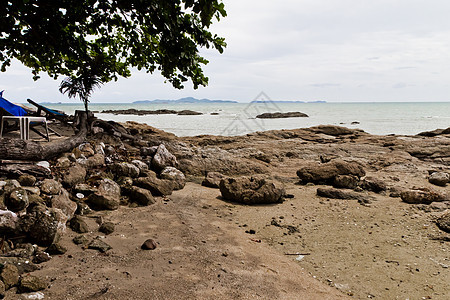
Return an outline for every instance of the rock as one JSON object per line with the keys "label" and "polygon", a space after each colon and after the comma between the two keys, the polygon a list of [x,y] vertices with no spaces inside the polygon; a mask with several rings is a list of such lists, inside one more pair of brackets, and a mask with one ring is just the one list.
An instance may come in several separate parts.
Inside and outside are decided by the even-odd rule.
{"label": "rock", "polygon": [[169,167],[177,167],[177,161],[175,156],[169,152],[163,144],[159,145],[155,154],[151,162],[151,168],[157,172],[161,172],[164,168]]}
{"label": "rock", "polygon": [[180,110],[182,111],[178,111],[177,114],[178,115],[203,115],[203,113],[190,110]]}
{"label": "rock", "polygon": [[166,167],[160,174],[161,179],[164,179],[173,181],[174,185],[174,190],[179,190],[184,188],[186,182],[185,181],[185,177],[183,173],[177,169],[173,167]]}
{"label": "rock", "polygon": [[78,146],[78,147],[81,151],[82,154],[87,157],[93,156],[95,153],[95,152],[91,144],[89,143],[84,143]]}
{"label": "rock", "polygon": [[14,189],[19,188],[21,187],[20,183],[16,180],[6,180],[4,185],[3,187],[4,193],[5,195],[9,195]]}
{"label": "rock", "polygon": [[99,231],[108,235],[114,232],[115,228],[115,227],[114,223],[110,222],[103,222],[99,228]]}
{"label": "rock", "polygon": [[58,181],[51,179],[46,179],[42,181],[40,188],[41,192],[50,195],[56,195],[60,193],[61,191],[62,186]]}
{"label": "rock", "polygon": [[34,185],[36,182],[36,178],[34,176],[26,174],[23,174],[18,178],[18,182],[22,185],[20,186],[34,186]]}
{"label": "rock", "polygon": [[429,204],[433,202],[437,202],[444,201],[448,200],[446,196],[440,194],[430,190],[426,189],[418,189],[416,190],[410,190],[401,192],[401,199],[405,202],[411,204]]}
{"label": "rock", "polygon": [[8,211],[0,210],[0,232],[3,234],[10,234],[15,233],[18,228],[18,220],[19,220],[17,216],[14,212],[10,211]]}
{"label": "rock", "polygon": [[277,112],[273,113],[265,113],[257,115],[256,118],[268,119],[279,118],[283,118],[302,117],[308,117],[308,115],[304,113],[298,112],[288,112],[286,113]]}
{"label": "rock", "polygon": [[321,197],[324,197],[333,199],[354,200],[364,200],[364,196],[358,193],[351,191],[347,191],[339,189],[331,188],[318,188],[317,191],[317,195]]}
{"label": "rock", "polygon": [[228,200],[246,204],[260,204],[277,203],[282,202],[282,198],[285,193],[285,191],[281,184],[268,180],[261,176],[245,176],[237,178],[225,178],[221,180],[219,187],[223,198]]}
{"label": "rock", "polygon": [[83,217],[76,215],[69,221],[69,225],[72,230],[78,233],[84,233],[89,232],[89,228]]}
{"label": "rock", "polygon": [[365,175],[365,171],[359,163],[355,162],[348,162],[338,159],[331,161],[327,163],[320,164],[316,163],[305,166],[297,171],[297,175],[303,183],[313,182],[314,183],[327,183],[332,182],[337,175],[352,175],[360,178]]}
{"label": "rock", "polygon": [[379,179],[370,177],[366,177],[360,184],[360,187],[365,190],[372,191],[376,193],[379,193],[387,190],[387,188],[385,183]]}
{"label": "rock", "polygon": [[30,194],[40,195],[40,189],[37,187],[27,186],[23,186],[23,189],[27,191],[28,196],[30,196]]}
{"label": "rock", "polygon": [[447,212],[440,216],[436,221],[437,226],[442,230],[448,233],[450,233],[450,212]]}
{"label": "rock", "polygon": [[140,169],[136,166],[135,165],[130,163],[123,162],[121,163],[117,163],[113,164],[110,166],[110,170],[117,176],[114,177],[123,177],[121,176],[135,178],[139,176],[140,172]]}
{"label": "rock", "polygon": [[142,188],[134,186],[130,188],[130,194],[129,198],[131,202],[134,202],[140,205],[146,206],[152,204],[156,203],[156,201],[149,190]]}
{"label": "rock", "polygon": [[145,163],[139,160],[133,160],[131,163],[137,167],[139,168],[140,172],[147,170],[148,170],[148,165]]}
{"label": "rock", "polygon": [[77,245],[85,245],[89,242],[87,238],[83,235],[79,235],[75,237],[71,240]]}
{"label": "rock", "polygon": [[29,274],[28,274],[21,277],[18,287],[18,292],[21,293],[25,293],[36,292],[42,290],[44,290],[47,286],[47,282],[43,278],[39,277]]}
{"label": "rock", "polygon": [[46,253],[47,252],[52,255],[61,255],[66,253],[67,252],[67,248],[58,243],[53,243],[46,249]]}
{"label": "rock", "polygon": [[4,283],[2,283],[4,282],[0,280],[0,299],[3,299],[5,297],[6,287]]}
{"label": "rock", "polygon": [[6,264],[2,266],[1,265],[0,275],[0,279],[4,284],[6,288],[6,290],[10,289],[12,287],[17,285],[19,281],[19,271],[17,267],[15,265],[11,264]]}
{"label": "rock", "polygon": [[46,252],[39,250],[37,250],[34,255],[32,261],[34,262],[32,263],[38,264],[49,261],[51,258],[51,256]]}
{"label": "rock", "polygon": [[66,156],[65,156],[57,159],[56,163],[56,167],[63,168],[65,169],[70,167],[71,163],[71,160]]}
{"label": "rock", "polygon": [[158,146],[155,146],[151,147],[141,147],[140,150],[140,155],[144,157],[146,156],[150,156],[153,157],[156,153],[157,149],[158,151]]}
{"label": "rock", "polygon": [[45,200],[41,198],[41,197],[36,194],[30,194],[28,195],[29,205],[36,204],[44,204],[45,206]]}
{"label": "rock", "polygon": [[353,189],[357,187],[359,182],[359,178],[357,176],[351,175],[338,175],[334,178],[333,183],[333,187],[338,188],[344,188]]}
{"label": "rock", "polygon": [[73,189],[73,191],[76,193],[82,193],[85,197],[90,195],[91,194],[92,194],[99,190],[97,188],[85,183],[79,183],[78,185],[77,183]]}
{"label": "rock", "polygon": [[100,183],[99,188],[98,186],[98,191],[90,195],[86,201],[86,202],[92,209],[99,210],[113,210],[118,209],[120,202],[120,194],[121,190],[119,185],[115,182],[110,179],[103,179]]}
{"label": "rock", "polygon": [[98,153],[90,157],[85,161],[84,162],[85,167],[89,169],[92,168],[94,168],[102,166],[105,164],[105,156],[102,154]]}
{"label": "rock", "polygon": [[173,191],[174,187],[174,185],[173,181],[166,180],[164,179],[159,179],[155,177],[157,176],[152,176],[148,177],[141,177],[134,180],[134,185],[146,189],[150,191],[152,195],[157,196],[171,195]]}
{"label": "rock", "polygon": [[310,130],[311,130],[318,133],[322,133],[328,135],[334,136],[349,135],[358,131],[360,130],[349,129],[345,127],[329,125],[318,125],[320,126],[311,127]]}
{"label": "rock", "polygon": [[56,208],[61,210],[67,217],[67,219],[71,219],[75,213],[77,209],[77,204],[74,202],[70,200],[69,193],[63,188],[61,188],[61,191],[59,195],[55,195],[51,198],[50,203],[52,208]]}
{"label": "rock", "polygon": [[432,184],[439,186],[446,186],[446,184],[450,182],[450,176],[448,173],[442,172],[433,172],[429,177],[428,181]]}
{"label": "rock", "polygon": [[220,182],[225,177],[223,174],[216,172],[208,172],[206,177],[205,178],[202,182],[202,186],[204,186],[214,188],[219,188]]}
{"label": "rock", "polygon": [[5,200],[5,204],[10,211],[17,212],[23,210],[28,207],[29,203],[28,196],[27,192],[22,188],[21,187],[13,190],[11,192],[6,198]]}
{"label": "rock", "polygon": [[68,171],[68,172],[63,175],[63,177],[62,181],[64,185],[65,186],[69,187],[73,187],[80,183],[82,183],[85,181],[86,173],[86,169],[80,165],[78,164],[74,164]]}
{"label": "rock", "polygon": [[61,212],[61,210],[53,208],[48,208],[43,205],[36,205],[31,209],[29,210],[27,214],[21,217],[19,222],[21,227],[21,230],[28,235],[31,240],[41,246],[48,246],[54,242],[58,241],[65,229],[65,223],[67,222],[67,218],[65,214]]}
{"label": "rock", "polygon": [[157,243],[152,239],[148,239],[141,245],[141,249],[146,250],[153,250],[157,248]]}
{"label": "rock", "polygon": [[[35,271],[39,269],[39,267],[30,261],[29,258],[11,257],[0,257],[0,270],[2,265],[14,265],[17,269],[19,274],[27,273]],[[0,280],[1,282],[1,277]]]}
{"label": "rock", "polygon": [[111,246],[101,240],[100,237],[98,237],[94,239],[89,243],[88,248],[91,249],[97,250],[103,253],[113,248]]}

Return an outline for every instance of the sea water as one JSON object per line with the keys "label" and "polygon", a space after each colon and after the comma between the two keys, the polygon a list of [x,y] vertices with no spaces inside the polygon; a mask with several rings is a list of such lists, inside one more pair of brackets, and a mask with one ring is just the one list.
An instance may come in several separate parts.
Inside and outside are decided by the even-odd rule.
{"label": "sea water", "polygon": [[[358,128],[372,134],[381,135],[393,134],[404,135],[413,135],[425,131],[450,127],[450,102],[437,102],[407,103],[403,102],[393,103],[278,103],[274,102],[258,103],[169,103],[90,103],[90,110],[101,112],[96,114],[99,118],[121,122],[134,121],[146,124],[180,136],[192,136],[208,134],[213,135],[241,135],[258,131],[287,129],[304,128],[323,124],[336,125],[351,128]],[[178,111],[187,109],[203,113],[202,115],[147,115],[143,116],[129,115],[119,115],[100,113],[104,110],[130,109],[146,110],[169,109]],[[257,115],[266,112],[304,112],[310,117],[274,119],[257,119]],[[63,103],[59,104],[46,104],[47,107],[64,111],[70,114],[83,109],[82,103],[75,104]]]}

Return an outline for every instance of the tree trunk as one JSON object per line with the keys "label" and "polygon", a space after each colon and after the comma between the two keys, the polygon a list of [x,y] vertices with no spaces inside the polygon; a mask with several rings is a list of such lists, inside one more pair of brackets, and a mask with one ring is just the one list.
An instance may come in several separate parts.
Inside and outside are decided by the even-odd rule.
{"label": "tree trunk", "polygon": [[42,160],[47,160],[64,152],[70,151],[75,147],[84,142],[87,134],[87,121],[86,114],[80,114],[80,121],[81,127],[79,132],[75,136],[59,141],[42,144],[28,140],[5,138],[0,138],[0,159],[27,160],[31,160],[35,161]]}

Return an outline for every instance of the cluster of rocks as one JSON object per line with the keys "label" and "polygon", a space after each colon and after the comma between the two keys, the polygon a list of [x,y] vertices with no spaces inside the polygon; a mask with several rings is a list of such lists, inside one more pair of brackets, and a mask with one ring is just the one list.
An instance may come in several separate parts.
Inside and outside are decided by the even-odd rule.
{"label": "cluster of rocks", "polygon": [[[51,259],[51,255],[65,253],[66,249],[58,243],[68,225],[73,231],[83,234],[89,231],[84,218],[95,210],[117,210],[120,205],[143,206],[155,203],[155,196],[170,195],[173,190],[183,189],[185,182],[185,175],[176,168],[178,164],[176,157],[169,152],[163,144],[151,147],[141,147],[139,155],[132,158],[127,158],[125,146],[106,145],[102,142],[82,144],[69,153],[64,153],[52,163],[40,164],[48,167],[51,178],[37,177],[25,173],[17,178],[0,178],[0,230],[2,234],[0,242],[0,298],[8,288],[17,287],[18,292],[30,292],[44,289],[48,283],[28,273],[39,268],[39,264]],[[98,237],[90,241],[81,235],[74,239],[74,243],[104,252],[112,248]],[[100,232],[108,234],[114,231],[114,224],[104,221],[99,228]]]}
{"label": "cluster of rocks", "polygon": [[143,110],[131,109],[127,109],[125,110],[104,110],[100,113],[108,113],[118,115],[118,114],[127,115],[146,115],[163,114],[167,114],[186,115],[202,115],[203,113],[198,112],[190,110],[183,110],[179,111],[166,109],[152,110]]}

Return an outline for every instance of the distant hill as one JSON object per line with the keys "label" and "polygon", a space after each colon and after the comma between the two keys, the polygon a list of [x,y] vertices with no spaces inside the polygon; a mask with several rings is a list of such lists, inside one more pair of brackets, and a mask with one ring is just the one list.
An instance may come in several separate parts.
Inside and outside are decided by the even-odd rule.
{"label": "distant hill", "polygon": [[135,104],[146,103],[238,103],[237,101],[225,100],[218,100],[202,99],[198,99],[191,97],[184,97],[186,98],[181,98],[177,100],[163,100],[159,99],[151,100],[146,100],[136,101],[132,102]]}
{"label": "distant hill", "polygon": [[327,102],[323,100],[313,101],[298,101],[280,100],[272,100],[268,101],[264,100],[257,100],[255,101],[250,102],[253,103],[265,103],[269,102],[276,103],[325,103]]}

